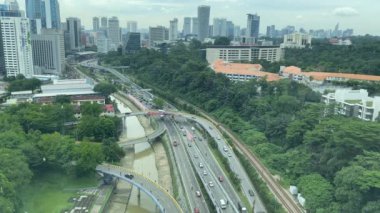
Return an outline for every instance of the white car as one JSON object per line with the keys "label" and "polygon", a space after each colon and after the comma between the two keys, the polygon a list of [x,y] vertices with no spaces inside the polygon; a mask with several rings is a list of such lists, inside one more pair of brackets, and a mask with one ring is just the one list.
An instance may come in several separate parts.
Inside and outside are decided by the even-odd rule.
{"label": "white car", "polygon": [[205,176],[208,174],[206,170],[204,170],[203,173],[204,177]]}
{"label": "white car", "polygon": [[212,181],[210,181],[209,184],[210,187],[214,187],[214,185]]}
{"label": "white car", "polygon": [[199,163],[199,167],[202,168],[204,167],[202,163]]}
{"label": "white car", "polygon": [[224,145],[223,150],[226,152],[228,152],[228,148],[225,146]]}

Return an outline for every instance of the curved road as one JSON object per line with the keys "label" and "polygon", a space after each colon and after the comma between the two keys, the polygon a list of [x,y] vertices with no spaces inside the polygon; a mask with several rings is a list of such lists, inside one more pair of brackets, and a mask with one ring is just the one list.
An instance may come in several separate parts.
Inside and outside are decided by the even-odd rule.
{"label": "curved road", "polygon": [[145,136],[145,137],[129,140],[121,141],[119,142],[119,146],[124,148],[124,147],[133,145],[141,143],[151,142],[152,141],[160,136],[165,133],[166,129],[161,123],[162,122],[158,122],[158,127],[154,132],[150,134]]}
{"label": "curved road", "polygon": [[[101,164],[96,167],[96,171],[103,174],[107,174],[116,177],[132,184],[140,189],[145,192],[148,196],[152,198],[161,212],[174,213],[183,213],[183,211],[175,199],[164,189],[155,182],[144,176],[133,171],[130,171],[122,167],[117,166],[108,164]],[[125,177],[125,174],[132,174],[134,177],[131,179]]]}

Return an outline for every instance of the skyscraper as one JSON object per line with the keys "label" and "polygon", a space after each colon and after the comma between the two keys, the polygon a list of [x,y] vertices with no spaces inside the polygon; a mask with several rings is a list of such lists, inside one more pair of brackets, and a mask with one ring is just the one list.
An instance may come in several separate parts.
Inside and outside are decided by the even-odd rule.
{"label": "skyscraper", "polygon": [[33,34],[40,33],[40,32],[42,28],[53,29],[61,29],[60,9],[59,5],[58,0],[25,0],[26,10],[26,14],[29,19],[30,19],[31,25],[31,30]]}
{"label": "skyscraper", "polygon": [[102,17],[101,20],[101,27],[102,29],[106,29],[108,26],[108,18],[106,17]]}
{"label": "skyscraper", "polygon": [[150,27],[149,30],[149,46],[150,48],[154,47],[155,43],[158,42],[162,42],[169,39],[167,35],[168,29],[162,26],[158,26],[156,27]]}
{"label": "skyscraper", "polygon": [[202,41],[209,36],[209,28],[210,10],[210,6],[207,6],[203,5],[198,7],[198,38],[201,42]]}
{"label": "skyscraper", "polygon": [[93,30],[95,31],[99,30],[100,26],[100,21],[98,17],[93,17]]}
{"label": "skyscraper", "polygon": [[185,36],[191,34],[191,19],[190,17],[186,17],[184,18],[183,31],[183,36]]}
{"label": "skyscraper", "polygon": [[247,33],[246,37],[253,38],[257,39],[259,36],[260,18],[261,17],[256,14],[247,14]]}
{"label": "skyscraper", "polygon": [[212,36],[216,37],[221,36],[225,37],[226,35],[227,37],[227,20],[224,18],[214,18],[213,21],[213,31]]}
{"label": "skyscraper", "polygon": [[26,12],[26,17],[30,19],[31,31],[31,32],[35,34],[40,32],[43,26],[43,21],[45,12],[43,11],[43,7],[44,8],[41,0],[25,0]]}
{"label": "skyscraper", "polygon": [[9,6],[9,10],[14,11],[19,11],[19,5],[17,1],[18,0],[6,0],[5,3],[5,4]]}
{"label": "skyscraper", "polygon": [[65,57],[64,38],[63,31],[55,29],[42,29],[41,34],[32,34],[31,38],[31,42],[33,49],[33,62],[35,71],[39,70],[39,73],[46,73],[58,75],[61,75],[64,68]]}
{"label": "skyscraper", "polygon": [[108,37],[110,41],[111,47],[112,49],[116,50],[121,43],[121,30],[119,25],[119,21],[117,17],[113,17],[108,20]]}
{"label": "skyscraper", "polygon": [[174,19],[170,21],[169,35],[169,39],[170,41],[174,41],[178,39],[178,20],[179,19],[175,18]]}
{"label": "skyscraper", "polygon": [[32,77],[34,73],[33,67],[32,52],[32,47],[30,43],[30,27],[28,18],[18,17],[7,17],[1,16],[0,19],[0,74],[6,74],[7,77],[14,76],[21,74],[28,78]]}
{"label": "skyscraper", "polygon": [[42,1],[44,2],[44,11],[45,17],[44,17],[46,20],[42,22],[47,24],[45,25],[47,26],[42,26],[48,29],[61,29],[60,6],[59,8],[59,5],[58,0],[46,0]]}
{"label": "skyscraper", "polygon": [[127,24],[127,31],[130,32],[137,32],[138,28],[137,22],[135,21],[128,21]]}
{"label": "skyscraper", "polygon": [[141,34],[139,33],[134,32],[130,32],[123,36],[123,49],[124,53],[131,54],[138,52],[141,48]]}
{"label": "skyscraper", "polygon": [[81,46],[81,20],[78,18],[71,17],[66,19],[66,28],[68,36],[68,42],[67,46],[69,47],[69,51],[78,50],[80,50]]}
{"label": "skyscraper", "polygon": [[198,19],[197,17],[193,17],[192,20],[192,34],[197,35],[198,35],[198,31],[199,27],[198,26],[199,24]]}

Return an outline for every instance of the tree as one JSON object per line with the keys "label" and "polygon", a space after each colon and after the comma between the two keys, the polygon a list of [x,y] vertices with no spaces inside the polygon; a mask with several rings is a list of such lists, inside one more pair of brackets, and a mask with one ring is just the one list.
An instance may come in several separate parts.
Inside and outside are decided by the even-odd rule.
{"label": "tree", "polygon": [[96,103],[85,103],[80,106],[80,111],[82,115],[83,116],[91,116],[95,117],[99,116],[102,112],[103,110],[101,105]]}
{"label": "tree", "polygon": [[95,84],[94,90],[95,92],[99,92],[100,93],[107,98],[108,97],[113,93],[117,92],[117,88],[112,84],[108,83],[100,83],[96,85]]}
{"label": "tree", "polygon": [[32,175],[32,173],[29,169],[28,165],[24,156],[20,151],[7,149],[6,148],[4,149],[0,149],[0,173],[4,174],[5,177],[9,180],[11,180],[14,185],[15,189],[23,186],[29,183],[31,179]]}
{"label": "tree", "polygon": [[103,153],[105,157],[105,161],[110,162],[117,162],[121,160],[125,155],[125,153],[123,149],[118,145],[114,139],[110,138],[103,140],[102,145],[102,147]]}
{"label": "tree", "polygon": [[216,37],[214,43],[214,45],[230,45],[231,41],[228,37]]}
{"label": "tree", "polygon": [[159,109],[163,109],[164,103],[164,101],[160,98],[156,98],[158,97],[154,98],[153,102],[155,106]]}
{"label": "tree", "polygon": [[103,162],[105,158],[103,153],[102,150],[101,144],[86,142],[82,142],[76,146],[75,147],[74,151],[75,169],[75,174],[79,176],[87,175],[95,170],[95,167],[99,164]]}
{"label": "tree", "polygon": [[70,104],[71,102],[71,98],[68,96],[64,95],[60,95],[60,96],[55,97],[54,103],[59,104]]}
{"label": "tree", "polygon": [[318,174],[309,174],[311,175],[304,176],[299,179],[299,189],[302,194],[306,200],[306,209],[312,212],[320,212],[325,209],[329,207],[333,200],[333,186],[324,178]]}

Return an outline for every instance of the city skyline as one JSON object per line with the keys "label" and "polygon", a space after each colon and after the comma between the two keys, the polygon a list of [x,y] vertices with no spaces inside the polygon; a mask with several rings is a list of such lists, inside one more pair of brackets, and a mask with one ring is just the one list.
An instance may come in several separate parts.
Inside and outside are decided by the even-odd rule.
{"label": "city skyline", "polygon": [[[308,29],[332,29],[338,21],[342,28],[353,28],[356,34],[365,34],[380,35],[380,29],[376,22],[372,21],[377,14],[376,8],[380,8],[380,2],[373,0],[365,0],[366,4],[355,0],[321,0],[317,2],[312,2],[300,0],[278,0],[274,2],[268,2],[264,0],[197,0],[186,2],[175,0],[136,0],[132,1],[114,0],[100,0],[96,1],[84,0],[79,1],[71,0],[60,0],[62,21],[68,17],[79,17],[87,30],[92,28],[92,17],[97,16],[119,16],[121,27],[125,28],[127,20],[135,20],[139,22],[139,28],[148,29],[149,26],[164,25],[169,27],[169,19],[178,18],[179,22],[179,26],[183,26],[183,17],[197,17],[197,7],[200,5],[207,5],[211,6],[211,12],[210,21],[214,18],[226,18],[243,27],[246,27],[246,13],[258,13],[261,17],[260,33],[265,32],[266,26],[274,24],[280,27],[284,27],[287,25],[295,25],[297,29],[302,27]],[[25,9],[25,2],[21,0],[19,2],[21,8]]]}

